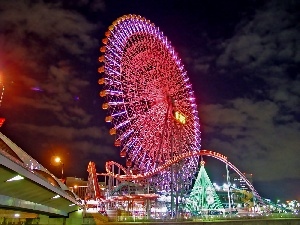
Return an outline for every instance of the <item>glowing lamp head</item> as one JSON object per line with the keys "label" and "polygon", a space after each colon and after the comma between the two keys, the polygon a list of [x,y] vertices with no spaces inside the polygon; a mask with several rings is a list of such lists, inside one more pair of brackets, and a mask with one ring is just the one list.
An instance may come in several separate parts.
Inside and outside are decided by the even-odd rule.
{"label": "glowing lamp head", "polygon": [[61,158],[59,157],[55,157],[54,161],[57,163],[60,163],[61,162]]}

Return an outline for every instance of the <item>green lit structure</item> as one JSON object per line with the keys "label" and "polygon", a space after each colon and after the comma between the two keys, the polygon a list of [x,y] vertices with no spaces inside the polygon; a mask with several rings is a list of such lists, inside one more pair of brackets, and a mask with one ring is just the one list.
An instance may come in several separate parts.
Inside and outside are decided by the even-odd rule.
{"label": "green lit structure", "polygon": [[216,214],[224,212],[224,209],[220,200],[217,194],[216,193],[215,189],[208,176],[204,167],[205,162],[201,159],[201,167],[194,185],[189,197],[187,198],[186,203],[186,210],[192,214],[193,216],[202,215],[212,214]]}

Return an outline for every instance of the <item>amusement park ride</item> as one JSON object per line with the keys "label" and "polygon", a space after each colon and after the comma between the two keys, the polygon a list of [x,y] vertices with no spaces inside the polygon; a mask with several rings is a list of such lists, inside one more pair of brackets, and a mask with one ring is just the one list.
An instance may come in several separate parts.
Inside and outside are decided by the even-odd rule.
{"label": "amusement park ride", "polygon": [[[199,169],[199,160],[201,156],[201,167],[204,166],[202,156],[207,156],[215,158],[226,164],[227,172],[229,166],[245,180],[257,202],[263,202],[255,189],[242,173],[222,155],[213,151],[205,150],[200,150],[200,128],[197,108],[191,84],[181,61],[170,42],[155,25],[143,17],[136,15],[124,15],[113,22],[105,33],[105,38],[101,41],[104,45],[99,49],[102,54],[99,58],[101,65],[97,71],[102,75],[98,82],[103,88],[99,95],[105,99],[102,108],[109,111],[105,121],[111,123],[112,127],[108,132],[115,137],[114,145],[120,149],[120,157],[126,157],[126,167],[112,161],[106,162],[106,173],[97,173],[94,161],[88,164],[89,177],[86,195],[86,201],[95,200],[98,208],[103,214],[115,208],[133,214],[141,213],[148,216],[152,216],[154,208],[156,213],[167,215],[173,218],[185,213],[194,214],[199,214],[199,210],[218,210],[224,212],[224,208],[209,208],[208,206],[217,200],[212,193],[206,200],[205,208],[195,210],[187,205],[193,206],[193,201],[200,201],[191,189],[195,175]],[[98,184],[98,176],[104,176],[108,186],[102,191]],[[206,187],[202,185],[199,178],[200,189],[212,192],[213,187],[210,182]],[[228,197],[230,203],[230,195],[228,190]],[[192,194],[196,198],[191,198]]]}

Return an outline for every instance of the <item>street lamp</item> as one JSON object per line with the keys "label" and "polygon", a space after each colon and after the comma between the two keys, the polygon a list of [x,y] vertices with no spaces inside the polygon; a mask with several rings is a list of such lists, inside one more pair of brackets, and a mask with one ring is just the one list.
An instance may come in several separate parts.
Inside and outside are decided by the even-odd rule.
{"label": "street lamp", "polygon": [[61,165],[61,179],[63,182],[64,174],[64,164],[62,160],[59,156],[53,156],[51,161],[54,163],[52,164],[56,166]]}

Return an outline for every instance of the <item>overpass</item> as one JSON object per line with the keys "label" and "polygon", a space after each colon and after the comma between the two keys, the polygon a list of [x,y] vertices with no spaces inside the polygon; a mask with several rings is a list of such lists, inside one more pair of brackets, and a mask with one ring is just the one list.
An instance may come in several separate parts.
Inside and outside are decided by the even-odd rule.
{"label": "overpass", "polygon": [[77,211],[80,207],[80,203],[78,197],[68,189],[68,187],[19,147],[8,138],[0,132],[0,214],[5,215],[16,212],[27,213],[27,217],[30,217],[30,214],[40,214],[52,217],[68,217],[70,213]]}

